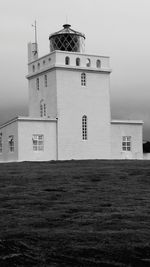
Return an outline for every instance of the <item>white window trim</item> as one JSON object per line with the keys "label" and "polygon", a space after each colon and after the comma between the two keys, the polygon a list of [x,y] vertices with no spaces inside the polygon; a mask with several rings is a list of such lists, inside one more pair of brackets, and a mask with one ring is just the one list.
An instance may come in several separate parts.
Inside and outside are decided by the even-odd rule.
{"label": "white window trim", "polygon": [[15,148],[14,139],[14,135],[10,135],[8,139],[8,143],[9,151],[10,153],[14,153]]}
{"label": "white window trim", "polygon": [[43,101],[45,100],[41,100],[40,103],[40,117],[46,117],[47,115],[47,107],[45,102]]}
{"label": "white window trim", "polygon": [[130,152],[132,150],[131,143],[132,139],[131,136],[122,136],[122,151],[125,152]]}
{"label": "white window trim", "polygon": [[70,65],[70,57],[66,56],[65,59],[65,65]]}
{"label": "white window trim", "polygon": [[89,67],[91,66],[91,60],[92,59],[88,58],[86,60],[86,66]]}
{"label": "white window trim", "polygon": [[33,151],[36,152],[40,152],[38,151],[43,152],[44,150],[44,135],[42,134],[33,134],[32,137],[32,143]]}
{"label": "white window trim", "polygon": [[48,85],[47,79],[47,75],[45,73],[44,78],[44,86],[47,87]]}
{"label": "white window trim", "polygon": [[84,86],[85,88],[86,84],[86,73],[81,73],[81,86]]}
{"label": "white window trim", "polygon": [[36,88],[39,92],[39,86],[40,88],[39,83],[39,77],[37,77],[36,80]]}
{"label": "white window trim", "polygon": [[87,116],[85,115],[83,116],[82,117],[82,140],[84,141],[88,140],[87,126]]}

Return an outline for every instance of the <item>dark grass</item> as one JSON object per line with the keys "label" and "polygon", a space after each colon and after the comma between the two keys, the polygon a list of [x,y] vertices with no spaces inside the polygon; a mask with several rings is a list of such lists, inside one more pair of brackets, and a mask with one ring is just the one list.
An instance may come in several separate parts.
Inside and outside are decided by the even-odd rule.
{"label": "dark grass", "polygon": [[110,267],[115,266],[131,266],[140,267],[150,266],[150,161],[108,161],[92,160],[90,161],[75,161],[28,163],[30,162],[0,164],[0,267],[7,266],[34,266],[67,267],[71,266],[75,267],[102,266]]}

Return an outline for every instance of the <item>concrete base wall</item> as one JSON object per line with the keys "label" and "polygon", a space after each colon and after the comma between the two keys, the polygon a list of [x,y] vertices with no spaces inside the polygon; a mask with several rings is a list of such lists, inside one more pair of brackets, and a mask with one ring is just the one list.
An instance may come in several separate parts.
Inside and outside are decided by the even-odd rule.
{"label": "concrete base wall", "polygon": [[[2,153],[0,153],[0,162],[2,161],[6,162],[13,161],[17,161],[18,159],[18,121],[15,121],[9,124],[7,124],[2,128],[0,130],[1,135],[2,133]],[[12,152],[10,151],[9,146],[9,136],[13,136],[12,135],[14,136],[14,151]]]}
{"label": "concrete base wall", "polygon": [[[3,150],[1,154],[0,152],[0,162],[17,161],[43,161],[56,160],[57,158],[57,147],[56,140],[57,142],[56,133],[56,126],[57,122],[55,121],[41,120],[29,118],[24,118],[20,119],[20,118],[13,121],[3,126],[0,130],[2,134],[3,138]],[[33,143],[32,139],[34,134],[44,135],[44,150],[40,151],[34,151],[33,148]],[[15,143],[14,148],[14,152],[10,152],[8,148],[8,139],[10,135],[14,135],[14,139]]]}
{"label": "concrete base wall", "polygon": [[[40,121],[21,121],[19,122],[18,135],[19,149],[18,156],[18,160],[21,161],[27,161],[25,160],[32,161],[41,161],[56,160],[56,122]],[[44,135],[44,150],[42,151],[34,151],[33,148],[32,138],[34,134],[40,134]]]}
{"label": "concrete base wall", "polygon": [[[134,123],[126,123],[122,121],[119,125],[119,123],[112,123],[111,128],[111,158],[114,159],[143,159],[143,155],[142,138],[142,124]],[[122,137],[124,136],[131,136],[131,151],[123,151],[122,148]]]}

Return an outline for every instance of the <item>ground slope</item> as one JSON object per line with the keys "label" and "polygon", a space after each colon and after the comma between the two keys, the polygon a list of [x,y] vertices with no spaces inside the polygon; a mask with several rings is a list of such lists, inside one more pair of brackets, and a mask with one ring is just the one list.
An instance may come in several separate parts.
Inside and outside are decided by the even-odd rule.
{"label": "ground slope", "polygon": [[41,162],[37,163],[32,162],[0,164],[0,266],[36,266],[63,267],[114,266],[150,266],[150,161],[107,161],[93,160],[90,161]]}

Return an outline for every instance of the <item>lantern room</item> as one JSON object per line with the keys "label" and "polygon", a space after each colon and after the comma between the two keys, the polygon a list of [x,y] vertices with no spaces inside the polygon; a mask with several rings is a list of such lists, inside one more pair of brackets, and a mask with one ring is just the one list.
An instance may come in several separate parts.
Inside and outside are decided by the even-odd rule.
{"label": "lantern room", "polygon": [[66,51],[73,52],[84,53],[85,36],[83,34],[72,29],[71,30],[71,25],[67,24],[63,24],[63,29],[50,35],[49,37],[50,43],[50,52],[52,52],[56,50]]}

